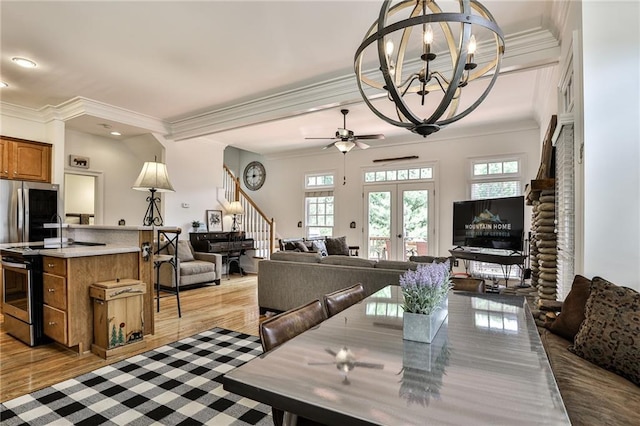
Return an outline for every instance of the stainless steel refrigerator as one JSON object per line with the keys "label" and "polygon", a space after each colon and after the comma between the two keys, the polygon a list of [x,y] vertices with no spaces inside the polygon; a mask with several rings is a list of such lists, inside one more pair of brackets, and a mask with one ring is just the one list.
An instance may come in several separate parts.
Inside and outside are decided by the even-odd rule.
{"label": "stainless steel refrigerator", "polygon": [[8,243],[42,241],[46,238],[56,237],[58,230],[54,228],[44,228],[45,223],[55,223],[61,220],[58,214],[59,196],[58,185],[52,184],[0,179],[0,243]]}

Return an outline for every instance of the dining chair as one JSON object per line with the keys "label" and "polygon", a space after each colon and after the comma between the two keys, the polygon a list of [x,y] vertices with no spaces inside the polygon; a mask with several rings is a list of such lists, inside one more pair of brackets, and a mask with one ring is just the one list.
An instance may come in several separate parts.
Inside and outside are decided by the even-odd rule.
{"label": "dining chair", "polygon": [[[264,352],[268,352],[296,336],[321,323],[327,318],[320,299],[316,299],[306,304],[269,318],[260,323],[259,330],[259,334],[262,346]],[[297,425],[304,426],[321,425],[321,423],[297,416],[291,413],[286,413],[282,410],[272,407],[272,413],[274,425],[280,426],[284,423],[285,415],[288,421],[291,418],[297,418]]]}
{"label": "dining chair", "polygon": [[360,282],[350,287],[346,288],[324,295],[324,302],[327,312],[329,318],[333,316],[354,304],[364,299],[366,296],[364,288]]}

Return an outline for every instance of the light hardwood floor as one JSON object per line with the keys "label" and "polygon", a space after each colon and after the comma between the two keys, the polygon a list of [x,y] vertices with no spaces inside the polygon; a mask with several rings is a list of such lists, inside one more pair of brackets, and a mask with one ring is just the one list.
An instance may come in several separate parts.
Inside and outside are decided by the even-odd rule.
{"label": "light hardwood floor", "polygon": [[[257,275],[248,275],[243,277],[233,275],[230,280],[223,277],[221,286],[210,286],[183,291],[180,295],[182,318],[178,318],[176,298],[172,296],[161,298],[160,312],[155,314],[155,326],[156,334],[144,338],[145,346],[139,353],[164,345],[215,327],[219,327],[258,336],[259,313],[257,302]],[[1,315],[2,321],[0,325],[0,403],[118,361],[134,354],[129,354],[106,361],[92,353],[78,354],[57,344],[49,344],[31,348],[7,334],[4,329],[4,319]]]}

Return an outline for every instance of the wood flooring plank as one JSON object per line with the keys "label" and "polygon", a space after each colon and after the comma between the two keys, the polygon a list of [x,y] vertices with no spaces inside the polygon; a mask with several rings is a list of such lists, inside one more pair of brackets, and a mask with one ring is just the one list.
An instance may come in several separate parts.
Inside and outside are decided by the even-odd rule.
{"label": "wood flooring plank", "polygon": [[78,354],[58,344],[53,343],[32,348],[8,335],[4,328],[4,317],[0,317],[0,403],[77,376],[128,357],[181,339],[215,327],[219,327],[258,336],[259,313],[257,298],[257,275],[250,274],[242,277],[232,275],[231,279],[223,278],[220,286],[210,286],[181,291],[180,296],[182,312],[182,318],[178,318],[176,299],[173,295],[161,298],[161,311],[155,314],[155,334],[144,336],[145,347],[136,352],[111,359],[105,360],[92,353]]}

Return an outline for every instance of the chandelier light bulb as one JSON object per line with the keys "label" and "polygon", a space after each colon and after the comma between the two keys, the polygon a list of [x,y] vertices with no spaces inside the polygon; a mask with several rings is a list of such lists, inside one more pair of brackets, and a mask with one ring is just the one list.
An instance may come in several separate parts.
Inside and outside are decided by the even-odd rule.
{"label": "chandelier light bulb", "polygon": [[385,51],[387,55],[388,56],[392,55],[394,49],[394,45],[392,40],[388,40],[386,43],[385,47]]}
{"label": "chandelier light bulb", "polygon": [[471,35],[469,42],[468,48],[468,52],[470,55],[475,54],[477,47],[476,38],[475,40],[475,35]]}
{"label": "chandelier light bulb", "polygon": [[428,25],[426,30],[424,34],[424,43],[428,45],[432,44],[433,42],[434,35],[433,32],[431,25]]}

